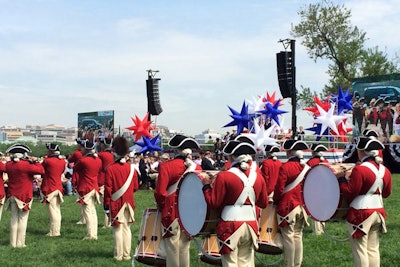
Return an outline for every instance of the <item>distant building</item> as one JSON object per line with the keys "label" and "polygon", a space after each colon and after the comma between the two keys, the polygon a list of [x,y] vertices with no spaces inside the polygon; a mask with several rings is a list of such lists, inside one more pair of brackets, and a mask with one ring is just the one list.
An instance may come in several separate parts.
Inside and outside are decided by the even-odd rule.
{"label": "distant building", "polygon": [[216,138],[220,138],[221,140],[221,134],[216,132],[217,131],[210,129],[208,129],[204,131],[200,134],[194,136],[196,137],[194,137],[199,144],[205,144],[209,142],[213,142],[212,143],[216,142]]}

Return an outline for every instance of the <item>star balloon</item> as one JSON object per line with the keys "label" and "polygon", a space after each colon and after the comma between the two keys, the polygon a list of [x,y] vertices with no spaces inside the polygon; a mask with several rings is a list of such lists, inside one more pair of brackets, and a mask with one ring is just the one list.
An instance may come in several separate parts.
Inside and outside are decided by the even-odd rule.
{"label": "star balloon", "polygon": [[327,112],[321,108],[318,104],[317,107],[321,115],[315,118],[314,121],[316,123],[320,123],[321,125],[321,130],[320,134],[322,134],[328,128],[338,135],[339,133],[338,134],[337,124],[341,121],[347,117],[343,116],[337,115],[333,115],[334,113],[335,108],[335,104],[331,104],[330,108]]}
{"label": "star balloon", "polygon": [[266,131],[263,126],[260,126],[258,122],[254,119],[253,122],[254,129],[254,133],[247,133],[246,135],[252,139],[254,141],[255,145],[254,145],[256,149],[259,149],[264,150],[266,144],[267,145],[278,145],[278,140],[274,139],[270,137],[273,127],[268,128]]}
{"label": "star balloon", "polygon": [[152,125],[151,127],[152,121],[148,121],[148,114],[147,112],[145,116],[142,121],[136,114],[135,117],[136,118],[131,118],[135,125],[133,126],[132,126],[125,128],[133,131],[133,133],[131,134],[135,135],[135,141],[139,140],[142,136],[151,137],[150,131],[154,129],[154,128]]}
{"label": "star balloon", "polygon": [[236,124],[237,128],[237,134],[243,133],[243,129],[248,127],[249,123],[252,119],[254,116],[254,114],[249,114],[248,111],[248,106],[243,102],[242,108],[240,113],[228,106],[228,107],[232,113],[232,115],[230,115],[233,119],[233,121],[223,126],[224,127],[235,126]]}
{"label": "star balloon", "polygon": [[265,108],[265,104],[262,97],[255,98],[253,97],[252,101],[247,100],[248,106],[248,113],[251,114],[255,114],[256,112]]}
{"label": "star balloon", "polygon": [[339,140],[340,138],[343,142],[347,142],[349,141],[347,137],[346,138],[346,134],[352,132],[353,129],[350,127],[346,127],[346,123],[347,119],[348,118],[344,119],[338,124]]}
{"label": "star balloon", "polygon": [[337,108],[338,106],[338,112],[336,113],[340,114],[344,111],[347,111],[352,110],[352,101],[353,95],[351,94],[349,94],[349,89],[347,89],[344,93],[341,87],[339,85],[338,91],[338,95],[334,95],[333,93],[333,98],[336,98]]}
{"label": "star balloon", "polygon": [[279,110],[278,108],[280,104],[281,100],[278,100],[273,106],[270,102],[266,102],[266,108],[265,110],[261,110],[261,112],[271,119],[275,121],[278,125],[280,125],[278,115],[280,115],[286,113],[287,113],[287,111]]}
{"label": "star balloon", "polygon": [[[263,102],[268,102],[272,104],[273,106],[277,101],[281,101],[283,99],[275,99],[276,95],[276,91],[273,91],[275,92],[271,95],[269,95],[268,91],[266,97],[263,98]],[[284,104],[282,103],[280,103],[280,106]]]}
{"label": "star balloon", "polygon": [[142,142],[135,142],[135,144],[140,146],[142,147],[140,151],[140,153],[146,154],[144,153],[148,152],[159,151],[163,150],[162,148],[157,145],[162,141],[159,138],[158,140],[159,134],[156,135],[156,136],[150,139],[149,137],[143,135]]}
{"label": "star balloon", "polygon": [[[328,111],[330,107],[330,103],[329,101],[330,97],[328,97],[322,102],[315,94],[314,98],[314,102],[326,111]],[[313,113],[313,116],[319,116],[320,114],[318,109],[317,106],[312,106],[314,107],[307,107],[303,109],[309,111]]]}
{"label": "star balloon", "polygon": [[316,136],[317,134],[316,141],[319,141],[322,137],[326,137],[327,139],[331,139],[332,141],[332,138],[328,138],[329,131],[328,127],[322,134],[321,131],[322,124],[318,123],[314,126],[309,128],[306,128],[306,130],[311,131],[313,131]]}

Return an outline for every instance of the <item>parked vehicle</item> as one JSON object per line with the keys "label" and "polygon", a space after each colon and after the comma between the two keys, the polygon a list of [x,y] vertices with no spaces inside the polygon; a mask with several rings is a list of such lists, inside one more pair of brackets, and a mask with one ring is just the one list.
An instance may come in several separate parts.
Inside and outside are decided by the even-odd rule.
{"label": "parked vehicle", "polygon": [[384,99],[385,102],[389,102],[393,105],[394,105],[399,102],[400,102],[400,89],[399,87],[391,86],[374,86],[372,87],[368,87],[364,89],[363,96],[365,99],[365,103],[369,103],[371,99],[375,98],[376,99],[380,98]]}
{"label": "parked vehicle", "polygon": [[86,128],[92,130],[98,130],[102,128],[104,126],[96,120],[94,119],[84,119],[78,124],[79,128],[84,129]]}

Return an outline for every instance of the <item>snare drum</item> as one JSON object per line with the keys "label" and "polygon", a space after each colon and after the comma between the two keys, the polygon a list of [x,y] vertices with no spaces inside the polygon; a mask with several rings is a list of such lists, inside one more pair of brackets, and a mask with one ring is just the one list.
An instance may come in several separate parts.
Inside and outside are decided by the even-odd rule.
{"label": "snare drum", "polygon": [[209,208],[204,197],[202,189],[203,185],[200,176],[196,173],[188,173],[180,180],[176,193],[178,209],[178,221],[182,230],[190,237],[201,235],[210,235],[211,233],[215,233],[218,219],[217,212]]}
{"label": "snare drum", "polygon": [[209,236],[205,236],[202,241],[202,248],[204,252],[199,254],[199,257],[201,261],[212,265],[221,266],[222,264],[221,260],[221,256],[219,252],[218,241],[216,234],[212,234]]}
{"label": "snare drum", "polygon": [[134,257],[137,261],[148,265],[155,266],[165,266],[166,262],[165,254],[162,250],[162,246],[161,219],[161,213],[156,209],[145,209],[143,212],[141,227],[140,229],[138,245],[136,249]]}
{"label": "snare drum", "polygon": [[303,194],[305,205],[307,212],[314,220],[324,222],[330,220],[332,221],[345,219],[349,206],[347,202],[341,193],[336,173],[343,167],[348,170],[345,176],[349,175],[354,164],[321,164],[311,168],[306,175],[303,190]]}
{"label": "snare drum", "polygon": [[259,227],[260,225],[260,231],[258,245],[259,247],[257,251],[261,253],[275,255],[283,253],[281,241],[277,239],[279,239],[279,234],[277,233],[278,229],[277,215],[276,210],[276,206],[272,205],[268,205],[266,208],[261,210]]}

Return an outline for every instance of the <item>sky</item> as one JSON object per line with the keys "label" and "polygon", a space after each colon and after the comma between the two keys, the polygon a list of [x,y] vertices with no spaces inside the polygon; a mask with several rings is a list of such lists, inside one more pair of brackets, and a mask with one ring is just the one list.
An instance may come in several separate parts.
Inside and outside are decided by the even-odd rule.
{"label": "sky", "polygon": [[[158,70],[160,100],[163,111],[160,115],[150,117],[156,126],[161,125],[191,135],[199,134],[208,128],[223,133],[235,127],[222,127],[232,121],[230,107],[239,112],[244,101],[275,92],[280,97],[276,67],[276,53],[285,50],[280,40],[290,38],[291,25],[299,22],[300,18],[297,12],[306,5],[317,1],[289,0],[274,1],[262,0],[206,0],[202,1],[178,0],[141,1],[137,0],[102,1],[98,0],[0,0],[0,104],[2,111],[0,126],[14,125],[18,126],[55,124],[71,127],[77,125],[78,113],[107,110],[115,110],[115,127],[125,128],[134,125],[131,118],[137,116],[144,119],[147,111],[146,79],[148,70]],[[391,60],[400,50],[400,36],[397,28],[400,23],[400,7],[395,0],[350,0],[352,1],[333,1],[344,6],[352,11],[352,23],[367,33],[367,46],[386,51]],[[296,84],[320,92],[329,79],[326,73],[328,62],[320,60],[316,62],[309,58],[299,38],[296,42]],[[284,128],[291,128],[291,103],[286,99],[280,109],[289,112],[282,117],[281,123]],[[312,127],[312,116],[304,111],[297,111],[297,125]]]}

